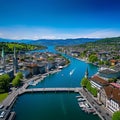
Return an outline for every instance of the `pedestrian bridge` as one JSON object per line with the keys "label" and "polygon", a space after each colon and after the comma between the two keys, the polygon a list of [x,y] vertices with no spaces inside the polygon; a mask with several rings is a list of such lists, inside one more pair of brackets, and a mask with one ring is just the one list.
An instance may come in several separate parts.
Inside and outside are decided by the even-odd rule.
{"label": "pedestrian bridge", "polygon": [[79,87],[75,88],[37,88],[27,89],[21,90],[19,91],[19,95],[25,93],[39,92],[78,92],[82,89]]}

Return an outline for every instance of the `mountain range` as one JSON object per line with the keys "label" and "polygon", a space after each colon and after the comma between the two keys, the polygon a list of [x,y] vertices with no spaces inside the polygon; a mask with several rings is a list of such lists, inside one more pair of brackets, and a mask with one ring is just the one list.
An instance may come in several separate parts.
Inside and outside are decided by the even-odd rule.
{"label": "mountain range", "polygon": [[68,45],[73,45],[82,44],[88,42],[94,42],[100,39],[90,38],[84,38],[70,39],[53,39],[55,40],[50,39],[46,39],[32,40],[26,39],[18,40],[6,39],[0,38],[0,42],[11,42],[24,43],[29,44],[40,45],[38,44],[46,46],[52,45],[56,45],[54,46],[59,45],[65,45],[63,46]]}

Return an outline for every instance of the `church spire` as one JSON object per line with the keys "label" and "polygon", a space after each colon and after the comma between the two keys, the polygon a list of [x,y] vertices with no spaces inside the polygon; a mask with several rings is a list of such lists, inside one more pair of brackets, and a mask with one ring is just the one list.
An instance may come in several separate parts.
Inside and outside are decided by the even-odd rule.
{"label": "church spire", "polygon": [[5,69],[5,57],[4,52],[4,48],[2,47],[1,57],[1,59],[2,57],[1,62]]}
{"label": "church spire", "polygon": [[17,71],[17,59],[16,52],[16,48],[14,46],[14,54],[13,59],[13,63],[14,75],[16,75]]}
{"label": "church spire", "polygon": [[2,46],[2,50],[1,57],[4,58],[4,48]]}
{"label": "church spire", "polygon": [[14,46],[14,58],[16,58],[16,48]]}
{"label": "church spire", "polygon": [[88,66],[85,73],[85,78],[88,78],[89,73],[88,70]]}

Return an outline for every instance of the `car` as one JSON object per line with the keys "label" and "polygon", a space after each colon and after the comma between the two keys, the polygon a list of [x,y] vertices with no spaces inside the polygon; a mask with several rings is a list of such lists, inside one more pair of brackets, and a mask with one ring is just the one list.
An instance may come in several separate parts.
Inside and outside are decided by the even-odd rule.
{"label": "car", "polygon": [[4,107],[1,103],[0,108],[1,109]]}
{"label": "car", "polygon": [[0,115],[0,118],[3,118],[5,115],[5,111],[2,111]]}

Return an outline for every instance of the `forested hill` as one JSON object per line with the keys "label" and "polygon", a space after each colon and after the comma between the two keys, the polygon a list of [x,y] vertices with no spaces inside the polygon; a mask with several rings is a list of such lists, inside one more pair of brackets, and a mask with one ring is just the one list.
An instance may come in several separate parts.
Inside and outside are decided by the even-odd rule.
{"label": "forested hill", "polygon": [[97,43],[113,43],[120,42],[120,37],[114,37],[110,38],[105,38],[98,41],[95,42]]}
{"label": "forested hill", "polygon": [[0,50],[1,52],[3,47],[5,49],[3,50],[7,53],[13,53],[14,49],[15,46],[17,52],[20,51],[26,51],[38,49],[44,49],[45,47],[41,45],[33,45],[29,44],[19,43],[11,42],[13,43],[4,42],[0,42]]}

